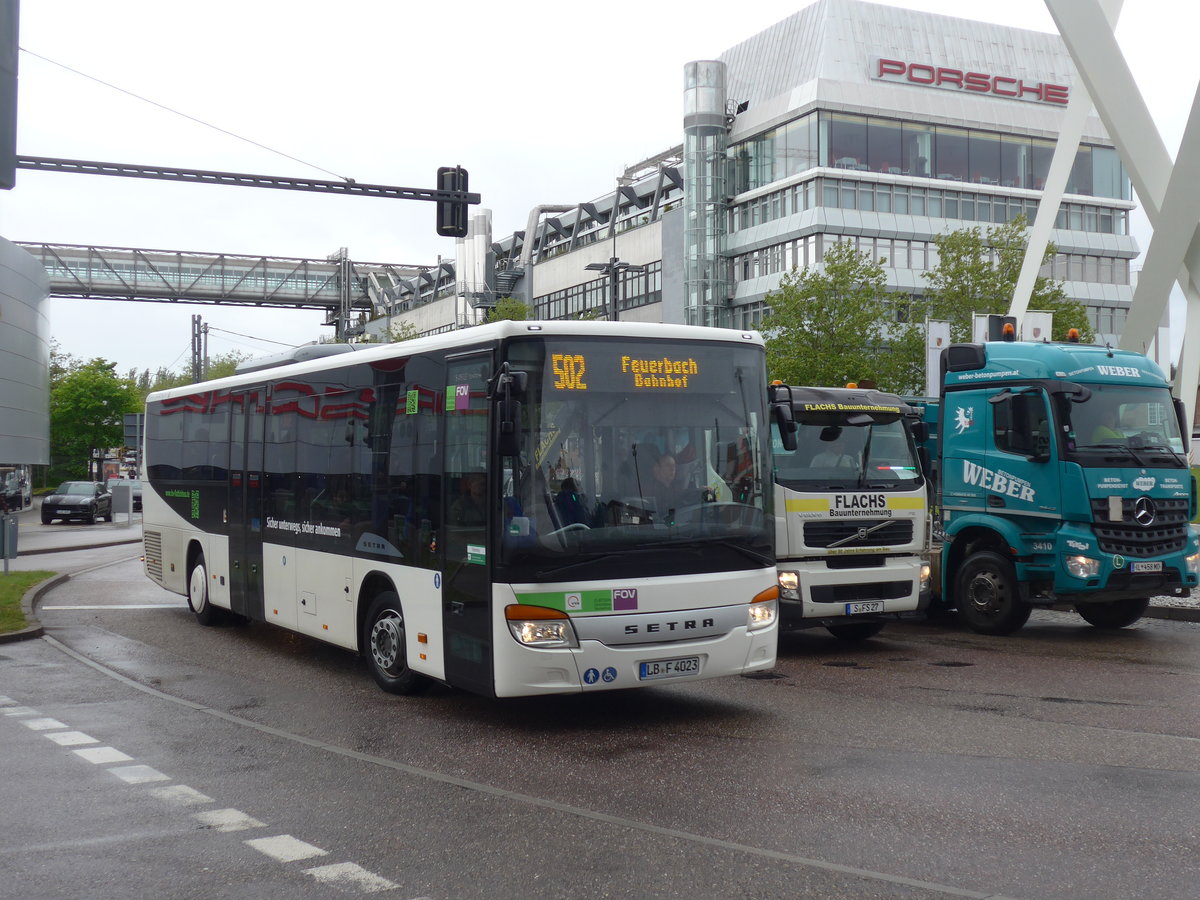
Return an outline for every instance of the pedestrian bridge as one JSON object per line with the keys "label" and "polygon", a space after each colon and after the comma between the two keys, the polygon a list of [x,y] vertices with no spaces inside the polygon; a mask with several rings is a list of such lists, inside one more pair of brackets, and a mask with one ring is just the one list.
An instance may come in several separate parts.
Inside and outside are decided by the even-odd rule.
{"label": "pedestrian bridge", "polygon": [[328,310],[327,324],[337,325],[340,334],[362,310],[372,317],[380,314],[387,304],[381,289],[428,269],[424,266],[354,262],[343,251],[323,260],[58,244],[17,243],[22,248],[40,260],[49,278],[51,297],[100,299]]}

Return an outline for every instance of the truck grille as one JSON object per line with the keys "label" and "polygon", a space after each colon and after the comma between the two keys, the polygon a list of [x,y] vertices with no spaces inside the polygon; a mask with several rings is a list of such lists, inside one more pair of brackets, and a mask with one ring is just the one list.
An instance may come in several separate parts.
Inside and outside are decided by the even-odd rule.
{"label": "truck grille", "polygon": [[149,575],[161,583],[162,579],[162,542],[161,533],[156,531],[144,531],[144,557],[146,570]]}
{"label": "truck grille", "polygon": [[[828,547],[840,541],[846,541],[847,547],[890,546],[911,542],[913,535],[913,520],[860,519],[844,521],[804,521],[804,545],[811,547]],[[861,530],[872,528],[881,524],[884,525],[861,538],[857,537]]]}
{"label": "truck grille", "polygon": [[1109,507],[1107,497],[1091,501],[1095,533],[1102,552],[1133,557],[1151,557],[1177,552],[1185,548],[1188,537],[1188,499],[1155,499],[1156,514],[1153,523],[1148,526],[1139,525],[1134,518],[1135,499],[1122,499],[1122,522],[1109,522]]}

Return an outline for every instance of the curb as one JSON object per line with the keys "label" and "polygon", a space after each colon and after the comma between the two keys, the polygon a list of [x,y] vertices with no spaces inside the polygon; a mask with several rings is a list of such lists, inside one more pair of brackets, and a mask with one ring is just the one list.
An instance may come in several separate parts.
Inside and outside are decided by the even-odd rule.
{"label": "curb", "polygon": [[1152,618],[1177,621],[1194,622],[1200,622],[1200,608],[1174,607],[1158,607],[1150,606],[1144,614],[1142,618]]}
{"label": "curb", "polygon": [[0,634],[0,644],[10,643],[18,641],[41,637],[44,633],[44,629],[34,614],[34,609],[41,596],[71,578],[70,574],[59,574],[44,580],[34,585],[26,591],[21,600],[21,607],[26,619],[30,624],[25,628],[18,631]]}
{"label": "curb", "polygon": [[69,552],[81,550],[101,549],[107,547],[133,543],[141,543],[144,538],[140,537],[82,545],[73,545],[68,547],[44,548],[21,551],[19,550],[17,556],[21,557],[53,553]]}

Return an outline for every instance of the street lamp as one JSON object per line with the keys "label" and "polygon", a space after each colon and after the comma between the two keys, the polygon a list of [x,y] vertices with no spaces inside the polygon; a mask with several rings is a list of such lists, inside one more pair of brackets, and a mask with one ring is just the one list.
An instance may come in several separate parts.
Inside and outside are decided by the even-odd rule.
{"label": "street lamp", "polygon": [[586,270],[607,272],[609,276],[610,287],[609,292],[609,321],[618,321],[618,311],[620,273],[624,271],[638,273],[646,271],[646,267],[641,265],[635,265],[622,261],[615,254],[607,263],[590,263],[585,266]]}

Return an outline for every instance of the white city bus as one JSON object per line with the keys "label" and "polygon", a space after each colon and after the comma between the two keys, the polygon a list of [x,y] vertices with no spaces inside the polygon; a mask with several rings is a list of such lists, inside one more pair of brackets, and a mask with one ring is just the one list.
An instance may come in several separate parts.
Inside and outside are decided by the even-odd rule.
{"label": "white city bus", "polygon": [[[776,658],[777,606],[763,344],[759,334],[684,326],[588,322],[502,322],[389,345],[366,347],[153,394],[147,399],[144,506],[145,570],[160,586],[185,596],[201,625],[229,619],[265,621],[359,652],[383,690],[406,694],[434,681],[498,697],[617,689],[771,669]],[[730,447],[750,447],[753,459],[735,498],[720,469]]]}

